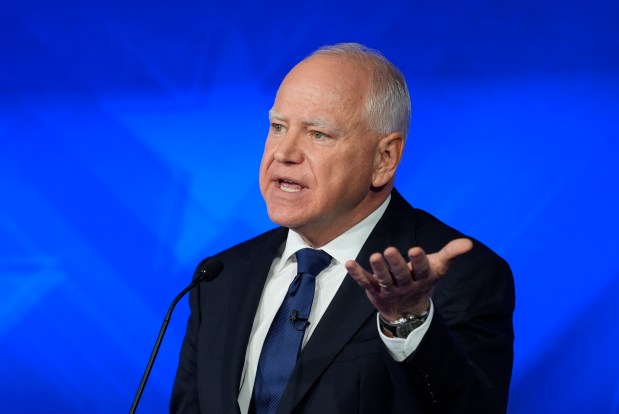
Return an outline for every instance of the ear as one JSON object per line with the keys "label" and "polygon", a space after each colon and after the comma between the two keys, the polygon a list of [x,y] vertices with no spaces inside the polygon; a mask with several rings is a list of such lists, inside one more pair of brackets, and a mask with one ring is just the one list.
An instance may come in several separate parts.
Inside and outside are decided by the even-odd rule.
{"label": "ear", "polygon": [[372,186],[377,188],[382,187],[388,183],[394,178],[396,170],[402,157],[404,146],[404,138],[400,132],[394,132],[380,139],[380,140],[376,148],[376,152],[372,180]]}

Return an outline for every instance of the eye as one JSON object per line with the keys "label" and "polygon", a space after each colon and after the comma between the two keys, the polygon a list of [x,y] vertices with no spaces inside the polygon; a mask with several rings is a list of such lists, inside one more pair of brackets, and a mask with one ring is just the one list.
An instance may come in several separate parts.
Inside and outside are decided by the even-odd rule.
{"label": "eye", "polygon": [[312,131],[311,134],[312,138],[319,140],[321,140],[327,138],[327,136],[325,133],[318,131]]}
{"label": "eye", "polygon": [[283,125],[276,123],[272,123],[271,126],[272,130],[277,133],[279,133],[283,132]]}

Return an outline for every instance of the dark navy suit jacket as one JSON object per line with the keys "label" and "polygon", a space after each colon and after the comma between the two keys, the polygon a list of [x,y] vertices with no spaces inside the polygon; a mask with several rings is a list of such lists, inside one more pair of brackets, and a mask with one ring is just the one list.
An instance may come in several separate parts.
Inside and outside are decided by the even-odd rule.
{"label": "dark navy suit jacket", "polygon": [[[513,276],[506,262],[482,244],[474,240],[474,249],[454,261],[449,271],[437,285],[433,294],[435,313],[428,330],[417,350],[404,362],[394,362],[380,338],[376,326],[376,312],[363,291],[350,276],[345,279],[303,350],[281,401],[278,413],[443,413],[505,413],[513,359],[513,332],[512,317],[515,301]],[[217,254],[225,266],[221,275],[211,283],[198,285],[190,295],[191,312],[171,399],[171,413],[239,413],[237,399],[246,350],[254,318],[269,269],[279,249],[286,240],[287,228],[278,228]],[[411,246],[420,246],[428,253],[437,252],[448,242],[463,235],[422,210],[413,208],[394,189],[390,204],[356,258],[358,262],[369,270],[369,255],[393,245],[405,255]]]}

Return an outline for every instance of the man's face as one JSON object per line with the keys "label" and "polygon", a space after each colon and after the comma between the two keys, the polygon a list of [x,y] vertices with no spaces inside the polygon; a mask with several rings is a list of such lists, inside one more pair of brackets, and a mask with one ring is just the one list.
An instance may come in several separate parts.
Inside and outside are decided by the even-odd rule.
{"label": "man's face", "polygon": [[282,82],[269,115],[271,123],[260,168],[260,188],[268,208],[268,213],[272,221],[280,225],[294,229],[310,243],[317,247],[325,244],[360,221],[377,207],[371,188],[379,135],[369,130],[362,115],[371,74],[358,65],[342,59],[322,56],[308,59],[295,67]]}

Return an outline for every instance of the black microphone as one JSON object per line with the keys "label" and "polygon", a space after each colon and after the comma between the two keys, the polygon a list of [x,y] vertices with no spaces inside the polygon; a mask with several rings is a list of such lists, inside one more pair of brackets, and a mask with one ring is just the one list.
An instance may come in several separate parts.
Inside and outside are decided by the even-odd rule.
{"label": "black microphone", "polygon": [[201,282],[209,282],[213,280],[220,274],[224,267],[222,261],[216,258],[206,258],[199,263],[194,272],[193,278],[192,282],[175,297],[170,306],[165,317],[147,365],[135,396],[129,413],[134,414],[137,408],[140,399],[151,371],[171,317],[171,315],[176,305],[183,296]]}
{"label": "black microphone", "polygon": [[[310,322],[308,322],[308,318],[305,318],[299,317],[299,311],[295,309],[296,310],[292,310],[289,319],[292,323],[293,324],[293,328],[298,331],[302,331],[306,329],[310,324]],[[297,327],[297,322],[301,322],[302,324],[301,328]]]}

